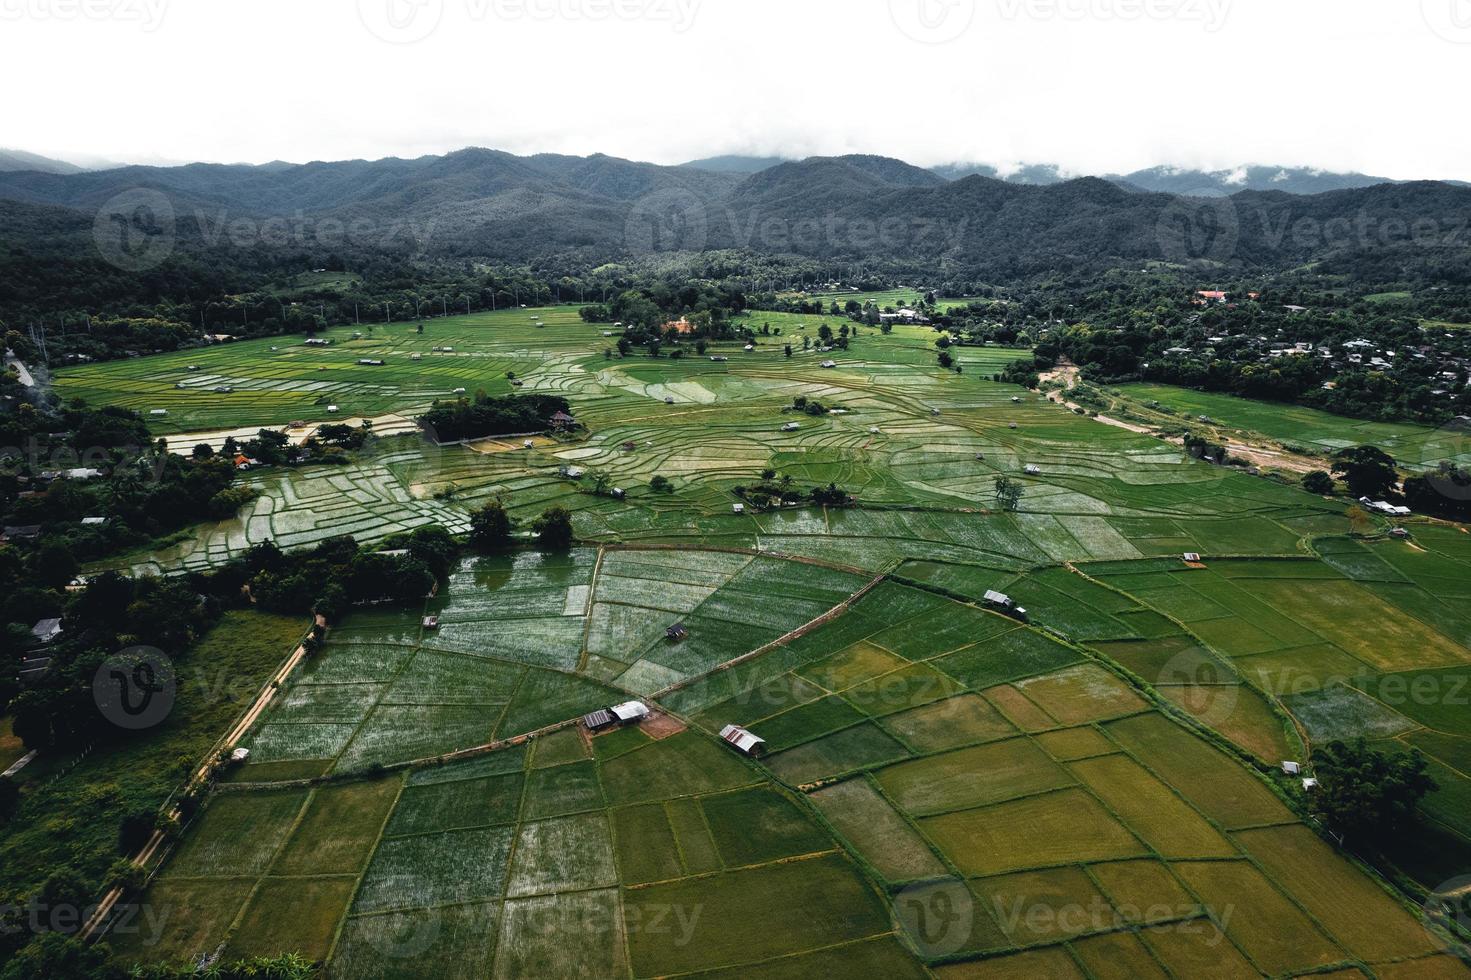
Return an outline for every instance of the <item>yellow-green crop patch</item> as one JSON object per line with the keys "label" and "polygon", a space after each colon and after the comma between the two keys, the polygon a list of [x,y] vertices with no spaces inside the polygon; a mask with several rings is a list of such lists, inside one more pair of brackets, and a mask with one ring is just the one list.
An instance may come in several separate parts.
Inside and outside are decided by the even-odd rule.
{"label": "yellow-green crop patch", "polygon": [[919,826],[949,860],[965,874],[982,876],[1052,864],[1108,860],[1145,855],[1145,847],[1086,792],[1076,789],[1066,789],[1002,803],[987,808],[954,812],[918,820]]}
{"label": "yellow-green crop patch", "polygon": [[877,772],[877,780],[886,795],[905,811],[916,817],[978,807],[1069,785],[1074,781],[1067,771],[1053,761],[1030,739],[1018,738],[954,751],[893,765]]}

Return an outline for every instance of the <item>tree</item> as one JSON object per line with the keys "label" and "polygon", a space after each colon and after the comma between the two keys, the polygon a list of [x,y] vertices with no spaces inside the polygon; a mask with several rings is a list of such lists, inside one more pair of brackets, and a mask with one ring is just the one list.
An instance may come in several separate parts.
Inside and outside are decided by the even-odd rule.
{"label": "tree", "polygon": [[1331,475],[1327,472],[1319,470],[1310,472],[1304,475],[1301,482],[1304,489],[1311,493],[1322,496],[1331,495],[1334,491],[1335,485]]}
{"label": "tree", "polygon": [[444,580],[455,566],[458,553],[458,545],[453,536],[447,529],[439,525],[429,525],[415,529],[410,533],[407,546],[410,555],[425,564],[437,579]]}
{"label": "tree", "polygon": [[1369,514],[1361,506],[1353,505],[1346,510],[1345,517],[1349,520],[1353,534],[1366,534],[1372,529],[1373,523]]}
{"label": "tree", "polygon": [[1021,485],[1007,476],[998,474],[994,480],[994,494],[999,505],[1004,511],[1013,511],[1017,510],[1024,491]]}
{"label": "tree", "polygon": [[650,488],[653,492],[660,493],[666,493],[672,491],[673,487],[672,482],[662,475],[655,475],[650,482]]}
{"label": "tree", "polygon": [[953,367],[954,363],[954,359],[951,353],[947,350],[940,350],[938,353],[938,363],[942,368],[947,370]]}
{"label": "tree", "polygon": [[43,543],[36,553],[32,561],[33,573],[42,584],[54,588],[60,588],[66,585],[75,577],[80,566],[64,541],[53,539]]}
{"label": "tree", "polygon": [[573,539],[573,530],[570,512],[563,506],[557,505],[546,509],[532,522],[532,529],[536,532],[539,546],[549,550],[565,550],[571,546]]}
{"label": "tree", "polygon": [[110,964],[106,947],[88,943],[73,937],[52,931],[42,933],[16,952],[0,973],[0,980],[34,980],[38,978],[88,978],[92,980],[124,980],[127,975],[123,970]]}
{"label": "tree", "polygon": [[1377,847],[1387,843],[1399,831],[1417,822],[1419,802],[1439,786],[1429,774],[1427,760],[1419,750],[1391,755],[1370,748],[1362,736],[1351,743],[1333,741],[1316,758],[1316,772],[1319,783],[1311,798],[1311,808],[1329,827],[1358,844]]}
{"label": "tree", "polygon": [[202,460],[211,458],[214,454],[213,448],[207,443],[199,443],[194,446],[192,450],[192,458],[196,460]]}
{"label": "tree", "polygon": [[611,484],[611,476],[607,473],[603,471],[595,471],[589,474],[592,484],[592,491],[595,495],[602,496],[607,492]]}
{"label": "tree", "polygon": [[503,500],[496,498],[470,513],[471,530],[469,536],[469,544],[478,551],[490,551],[504,548],[510,544],[513,530],[513,522],[506,510]]}
{"label": "tree", "polygon": [[34,898],[35,907],[41,910],[42,924],[55,932],[71,934],[81,928],[84,911],[94,898],[93,887],[73,868],[61,868],[50,873],[41,884]]}
{"label": "tree", "polygon": [[158,814],[156,810],[144,808],[126,814],[120,821],[118,839],[118,850],[124,855],[130,856],[138,852],[151,837],[156,826]]}
{"label": "tree", "polygon": [[323,587],[319,596],[312,604],[312,612],[330,622],[345,613],[350,606],[350,599],[344,587],[336,582],[330,582]]}
{"label": "tree", "polygon": [[1342,478],[1353,496],[1382,496],[1392,489],[1398,480],[1398,476],[1393,458],[1374,446],[1362,445],[1341,450],[1334,457],[1333,474]]}
{"label": "tree", "polygon": [[7,821],[18,807],[20,794],[17,784],[11,779],[0,778],[0,821]]}

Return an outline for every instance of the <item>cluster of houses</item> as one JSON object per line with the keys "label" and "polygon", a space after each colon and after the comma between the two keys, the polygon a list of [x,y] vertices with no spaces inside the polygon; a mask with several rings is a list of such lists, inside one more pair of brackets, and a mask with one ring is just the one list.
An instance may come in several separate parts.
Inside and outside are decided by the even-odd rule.
{"label": "cluster of houses", "polygon": [[[1282,337],[1279,329],[1277,337],[1241,334],[1209,336],[1192,346],[1174,345],[1163,352],[1166,358],[1226,358],[1238,363],[1249,360],[1265,364],[1284,358],[1313,358],[1333,372],[1367,369],[1389,374],[1402,375],[1432,386],[1432,396],[1443,398],[1451,396],[1471,375],[1471,356],[1448,345],[1437,345],[1426,335],[1424,343],[1398,348],[1359,338],[1333,342],[1311,341]],[[1332,389],[1336,384],[1330,380],[1323,383],[1324,389]],[[1456,340],[1455,335],[1445,334],[1443,339]]]}
{"label": "cluster of houses", "polygon": [[911,308],[900,308],[892,312],[880,312],[879,317],[880,323],[915,325],[926,325],[932,322],[930,318]]}

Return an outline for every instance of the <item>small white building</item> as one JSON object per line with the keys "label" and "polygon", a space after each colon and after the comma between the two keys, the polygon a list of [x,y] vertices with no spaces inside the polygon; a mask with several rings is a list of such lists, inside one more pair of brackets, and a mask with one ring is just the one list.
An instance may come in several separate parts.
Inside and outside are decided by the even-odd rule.
{"label": "small white building", "polygon": [[646,717],[650,714],[650,710],[642,701],[633,700],[611,707],[609,710],[620,723],[626,724],[639,721]]}
{"label": "small white building", "polygon": [[725,726],[720,733],[721,739],[745,755],[754,757],[763,753],[765,744],[764,740],[742,727],[731,724]]}
{"label": "small white building", "polygon": [[800,430],[800,424],[796,422],[788,422],[781,427],[781,431],[788,432]]}
{"label": "small white building", "polygon": [[49,644],[63,632],[60,618],[49,618],[38,621],[31,630],[32,635],[42,644]]}
{"label": "small white building", "polygon": [[735,514],[744,514],[744,503],[736,503],[732,505],[732,512]]}
{"label": "small white building", "polygon": [[338,412],[338,406],[334,404],[329,404],[327,407],[327,412],[334,414]]}
{"label": "small white building", "polygon": [[1026,464],[1023,471],[1028,475],[1036,476],[1041,474],[1041,467],[1035,464]]}
{"label": "small white building", "polygon": [[1296,776],[1300,774],[1301,770],[1300,764],[1294,761],[1288,760],[1284,760],[1281,766],[1283,773],[1290,776]]}
{"label": "small white building", "polygon": [[1182,554],[1183,561],[1190,563],[1201,563],[1201,554],[1194,552],[1186,552]]}

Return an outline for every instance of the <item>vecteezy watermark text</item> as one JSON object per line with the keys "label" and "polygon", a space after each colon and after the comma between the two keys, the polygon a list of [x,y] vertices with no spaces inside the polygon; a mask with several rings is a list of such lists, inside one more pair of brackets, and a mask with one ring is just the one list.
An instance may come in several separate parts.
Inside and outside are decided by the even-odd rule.
{"label": "vecteezy watermark text", "polygon": [[26,20],[70,22],[83,21],[137,23],[144,32],[154,32],[162,23],[169,0],[0,0],[0,21],[17,22]]}

